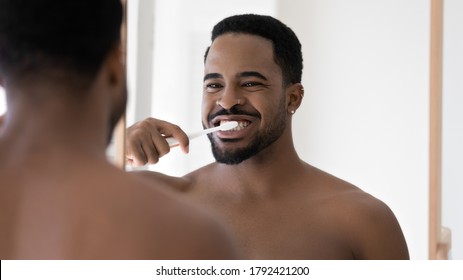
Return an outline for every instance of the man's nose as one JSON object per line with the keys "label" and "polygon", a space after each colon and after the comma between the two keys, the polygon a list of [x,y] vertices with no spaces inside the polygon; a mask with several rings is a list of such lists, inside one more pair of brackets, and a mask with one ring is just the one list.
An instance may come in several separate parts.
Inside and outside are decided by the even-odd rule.
{"label": "man's nose", "polygon": [[238,105],[243,105],[244,101],[244,99],[242,95],[235,89],[230,87],[231,88],[225,88],[225,89],[216,101],[216,105],[220,105],[223,109],[228,110],[232,108],[233,106]]}

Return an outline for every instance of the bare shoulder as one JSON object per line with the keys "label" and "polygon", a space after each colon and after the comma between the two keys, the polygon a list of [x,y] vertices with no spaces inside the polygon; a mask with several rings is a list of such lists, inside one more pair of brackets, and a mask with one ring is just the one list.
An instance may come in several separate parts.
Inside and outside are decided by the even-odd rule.
{"label": "bare shoulder", "polygon": [[131,229],[138,228],[137,235],[138,240],[143,240],[145,250],[149,259],[237,259],[234,242],[226,226],[216,216],[193,204],[180,193],[173,189],[170,184],[175,177],[167,178],[160,174],[151,174],[149,182],[137,176],[124,176],[126,181],[121,188],[121,195],[125,197],[128,204],[127,207],[118,207],[117,212],[123,212],[130,217]]}
{"label": "bare shoulder", "polygon": [[[152,177],[149,182],[111,166],[100,166],[87,173],[86,177],[68,179],[79,184],[75,186],[69,186],[67,198],[59,212],[67,217],[66,223],[54,224],[55,230],[58,226],[67,231],[71,228],[80,228],[66,236],[64,242],[59,244],[54,241],[49,243],[58,246],[50,258],[93,259],[232,259],[237,258],[233,241],[226,228],[215,216],[190,203],[181,197],[181,193],[170,189],[162,178]],[[60,248],[68,248],[66,253],[62,255]],[[39,240],[32,236],[31,240]],[[44,217],[40,218],[45,221]]]}
{"label": "bare shoulder", "polygon": [[136,177],[140,180],[144,180],[146,184],[151,184],[154,182],[168,188],[168,189],[175,190],[182,192],[184,192],[188,190],[192,181],[187,178],[171,176],[162,173],[151,171],[133,171],[128,174]]}
{"label": "bare shoulder", "polygon": [[393,212],[388,205],[379,199],[365,192],[359,188],[349,183],[324,172],[317,171],[321,185],[325,189],[319,197],[321,202],[325,205],[326,213],[333,221],[336,221],[337,232],[342,235],[351,248],[355,259],[408,259],[409,257],[407,245],[400,226]]}
{"label": "bare shoulder", "polygon": [[217,164],[218,163],[211,163],[209,164],[201,167],[183,176],[182,178],[188,181],[189,187],[190,189],[195,183],[193,182],[207,182],[210,184],[212,184],[216,182],[216,176],[214,175],[218,174],[216,170]]}
{"label": "bare shoulder", "polygon": [[344,194],[339,198],[345,201],[340,202],[341,208],[345,217],[343,225],[348,229],[348,237],[354,253],[354,258],[359,259],[408,259],[409,257],[407,245],[401,228],[395,216],[390,207],[380,200],[360,190],[356,190],[349,193]]}
{"label": "bare shoulder", "polygon": [[165,232],[166,244],[170,243],[170,245],[164,247],[166,250],[164,255],[169,259],[202,259],[206,260],[221,259],[235,259],[240,258],[237,249],[234,238],[232,236],[230,230],[220,218],[214,214],[189,202],[189,200],[180,202],[178,206],[168,218],[168,222],[171,229],[169,232]]}

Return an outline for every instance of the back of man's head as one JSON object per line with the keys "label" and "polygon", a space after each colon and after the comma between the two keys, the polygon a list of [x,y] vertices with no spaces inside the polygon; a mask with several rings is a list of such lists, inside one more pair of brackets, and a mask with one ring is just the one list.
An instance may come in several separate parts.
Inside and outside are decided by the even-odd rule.
{"label": "back of man's head", "polygon": [[65,73],[68,77],[75,76],[89,84],[97,72],[109,51],[119,43],[122,18],[122,6],[120,0],[0,0],[0,78],[5,83],[17,83],[26,78],[48,75],[56,72]]}

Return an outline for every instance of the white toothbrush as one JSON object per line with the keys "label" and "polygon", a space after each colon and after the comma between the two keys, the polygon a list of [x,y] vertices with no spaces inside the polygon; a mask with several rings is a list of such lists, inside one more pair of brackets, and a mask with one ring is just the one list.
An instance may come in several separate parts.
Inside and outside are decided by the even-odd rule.
{"label": "white toothbrush", "polygon": [[[222,130],[222,131],[226,130],[230,130],[237,127],[239,122],[235,121],[229,121],[231,122],[226,122],[221,125],[200,131],[192,133],[187,134],[188,138],[191,140],[200,136],[208,134],[217,131]],[[171,137],[168,137],[164,139],[168,142],[170,148],[171,147],[175,147],[179,145],[179,143],[175,138]]]}

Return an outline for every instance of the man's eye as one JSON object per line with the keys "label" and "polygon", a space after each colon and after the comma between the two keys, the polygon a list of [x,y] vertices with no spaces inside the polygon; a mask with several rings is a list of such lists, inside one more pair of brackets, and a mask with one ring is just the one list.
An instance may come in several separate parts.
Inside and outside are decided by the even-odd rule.
{"label": "man's eye", "polygon": [[208,84],[207,83],[206,88],[211,88],[215,89],[223,87],[219,84]]}
{"label": "man's eye", "polygon": [[251,87],[263,85],[261,83],[255,82],[246,82],[241,85],[244,87]]}
{"label": "man's eye", "polygon": [[209,83],[211,84],[206,84],[205,87],[205,91],[208,92],[213,92],[211,93],[215,92],[219,91],[219,90],[224,87],[220,84],[216,83]]}

